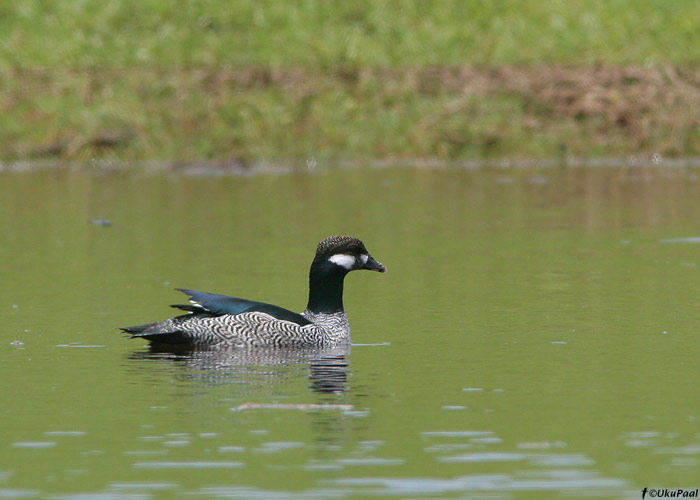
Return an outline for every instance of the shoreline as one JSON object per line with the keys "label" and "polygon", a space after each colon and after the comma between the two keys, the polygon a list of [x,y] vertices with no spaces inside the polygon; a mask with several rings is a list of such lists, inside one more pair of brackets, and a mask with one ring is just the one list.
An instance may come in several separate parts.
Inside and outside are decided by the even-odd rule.
{"label": "shoreline", "polygon": [[425,170],[504,171],[528,171],[584,169],[607,169],[660,171],[671,170],[700,170],[700,157],[678,158],[662,158],[655,154],[628,157],[572,158],[511,158],[467,160],[415,159],[375,159],[319,163],[310,166],[308,162],[299,161],[257,162],[245,165],[239,162],[204,161],[182,162],[145,160],[123,161],[113,159],[84,162],[59,159],[0,161],[0,173],[65,172],[96,173],[133,173],[153,175],[168,174],[196,177],[253,177],[263,175],[284,175],[304,173],[325,173],[339,170],[370,169],[380,170],[390,168]]}
{"label": "shoreline", "polygon": [[1,161],[12,162],[28,160],[146,162],[256,164],[271,158],[307,158],[325,162],[406,161],[424,157],[446,162],[500,162],[504,158],[628,158],[634,155],[657,154],[666,159],[700,156],[700,65],[571,66],[554,65],[442,66],[396,69],[339,67],[326,70],[254,67],[235,70],[210,68],[174,69],[133,68],[117,69],[42,69],[3,71],[5,90],[0,96],[7,132],[0,137]]}

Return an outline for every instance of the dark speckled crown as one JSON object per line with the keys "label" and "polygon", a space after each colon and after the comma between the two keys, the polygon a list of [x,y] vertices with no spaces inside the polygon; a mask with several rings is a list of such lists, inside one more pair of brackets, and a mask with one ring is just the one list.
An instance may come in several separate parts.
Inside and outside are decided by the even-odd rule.
{"label": "dark speckled crown", "polygon": [[319,243],[316,252],[317,256],[329,256],[341,253],[358,254],[368,253],[362,241],[356,238],[348,236],[337,235],[335,236],[331,236],[326,238]]}

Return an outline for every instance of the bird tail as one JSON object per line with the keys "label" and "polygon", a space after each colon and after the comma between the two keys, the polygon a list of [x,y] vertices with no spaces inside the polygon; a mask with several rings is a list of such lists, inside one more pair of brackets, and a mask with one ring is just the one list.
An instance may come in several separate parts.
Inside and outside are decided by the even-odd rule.
{"label": "bird tail", "polygon": [[157,325],[159,323],[155,322],[153,323],[149,323],[145,324],[126,327],[120,327],[119,329],[126,333],[131,334],[131,337],[137,337],[145,331]]}
{"label": "bird tail", "polygon": [[167,344],[190,344],[192,340],[188,334],[179,327],[179,323],[183,320],[187,319],[192,316],[188,314],[163,321],[127,327],[119,328],[124,332],[130,334],[130,338],[142,338],[151,342]]}

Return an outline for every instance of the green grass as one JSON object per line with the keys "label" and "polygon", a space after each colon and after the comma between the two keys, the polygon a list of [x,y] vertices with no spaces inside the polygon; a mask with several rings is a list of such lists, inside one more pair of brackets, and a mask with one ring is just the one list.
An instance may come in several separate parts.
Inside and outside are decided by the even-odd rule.
{"label": "green grass", "polygon": [[[641,150],[676,156],[700,154],[698,123],[691,110],[700,86],[693,72],[700,61],[700,3],[695,1],[613,0],[604,2],[552,1],[294,2],[207,0],[172,2],[150,0],[75,0],[67,1],[25,0],[0,6],[0,160],[49,157],[74,159],[115,158],[122,160],[297,160],[311,157],[342,159],[441,157],[445,158],[625,155]],[[643,105],[644,93],[629,117],[621,116],[613,97],[597,112],[563,112],[539,93],[513,86],[507,78],[489,80],[487,89],[475,88],[473,72],[453,79],[450,74],[463,68],[481,68],[477,77],[497,67],[526,69],[533,82],[538,73],[565,66],[576,74],[587,68],[647,68],[657,97],[664,94],[663,85],[671,85],[669,102]],[[616,90],[624,100],[648,83],[619,78],[601,87],[612,96]],[[568,77],[556,74],[551,81],[566,88]],[[668,67],[685,76],[674,82]],[[581,83],[575,87],[585,98],[588,87]]]}
{"label": "green grass", "polygon": [[330,68],[338,66],[410,67],[432,65],[549,63],[606,64],[688,63],[700,61],[700,3],[690,0],[541,1],[501,0],[386,2],[263,1],[187,0],[176,2],[149,0],[75,0],[67,1],[25,0],[0,6],[0,33],[4,33],[0,54],[3,67],[98,68],[146,67],[187,68],[198,66],[237,67],[255,65],[278,67]]}

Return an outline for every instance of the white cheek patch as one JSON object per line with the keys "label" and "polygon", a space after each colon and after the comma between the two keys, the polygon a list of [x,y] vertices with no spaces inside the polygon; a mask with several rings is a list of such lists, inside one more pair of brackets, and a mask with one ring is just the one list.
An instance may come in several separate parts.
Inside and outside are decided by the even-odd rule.
{"label": "white cheek patch", "polygon": [[342,267],[348,270],[352,269],[354,266],[356,261],[354,256],[346,254],[338,254],[331,256],[328,260],[333,263]]}
{"label": "white cheek patch", "polygon": [[361,260],[363,265],[365,265],[367,262],[369,258],[369,255],[368,254],[364,254],[360,255],[360,257]]}

